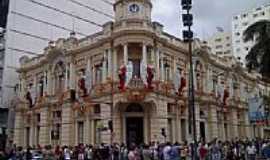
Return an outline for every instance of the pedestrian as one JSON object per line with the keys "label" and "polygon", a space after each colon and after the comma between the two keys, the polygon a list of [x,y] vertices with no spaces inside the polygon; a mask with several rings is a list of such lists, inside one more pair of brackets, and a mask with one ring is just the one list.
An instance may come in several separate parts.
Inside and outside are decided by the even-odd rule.
{"label": "pedestrian", "polygon": [[210,152],[210,156],[212,160],[221,160],[221,148],[220,143],[217,143],[217,139],[214,139],[212,143],[211,144]]}
{"label": "pedestrian", "polygon": [[28,147],[25,155],[26,159],[27,160],[32,160],[32,155],[30,147]]}
{"label": "pedestrian", "polygon": [[66,146],[64,148],[64,160],[71,160],[71,153],[70,149]]}
{"label": "pedestrian", "polygon": [[166,145],[163,150],[163,156],[164,160],[171,160],[171,150],[172,152],[171,148],[172,150],[171,143],[169,142],[167,142]]}
{"label": "pedestrian", "polygon": [[189,150],[188,143],[185,139],[183,145],[182,143],[181,151],[180,156],[181,154],[181,160],[187,160],[187,159],[189,152]]}
{"label": "pedestrian", "polygon": [[247,156],[248,160],[255,160],[256,158],[256,147],[254,143],[253,144],[249,143],[249,145],[247,147]]}
{"label": "pedestrian", "polygon": [[143,160],[152,160],[152,153],[150,149],[149,145],[145,145],[144,144],[142,154],[143,156]]}
{"label": "pedestrian", "polygon": [[89,160],[93,160],[93,147],[94,146],[90,145],[86,148],[86,159]]}
{"label": "pedestrian", "polygon": [[181,148],[179,143],[177,142],[172,146],[170,154],[171,160],[180,160],[181,155],[180,154],[180,150]]}
{"label": "pedestrian", "polygon": [[206,160],[207,156],[208,150],[204,141],[202,142],[201,142],[198,148],[198,152],[199,158],[201,160]]}

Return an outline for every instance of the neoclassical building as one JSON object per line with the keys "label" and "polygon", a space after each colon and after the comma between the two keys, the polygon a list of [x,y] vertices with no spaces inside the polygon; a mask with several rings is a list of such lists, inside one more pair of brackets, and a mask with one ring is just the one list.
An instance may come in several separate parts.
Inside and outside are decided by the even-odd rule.
{"label": "neoclassical building", "polygon": [[[191,138],[188,128],[189,124],[188,117],[188,84],[189,70],[187,44],[181,40],[163,31],[163,26],[157,22],[151,22],[151,16],[152,4],[150,0],[116,0],[114,5],[115,15],[115,21],[104,24],[101,32],[78,40],[75,34],[71,33],[70,37],[66,39],[61,38],[54,42],[50,42],[42,55],[31,59],[25,57],[21,57],[21,66],[18,70],[20,81],[16,106],[14,142],[19,146],[36,145],[76,145],[81,142],[87,144],[121,142],[129,143],[134,142],[138,143],[154,141],[169,141],[173,142],[187,140]],[[193,45],[196,119],[198,138],[203,137],[208,141],[216,137],[222,140],[236,138],[241,138],[259,136],[266,136],[266,129],[263,125],[254,127],[249,123],[248,110],[248,97],[267,93],[270,85],[260,80],[260,76],[255,73],[248,73],[235,58],[220,58],[210,53],[210,49],[197,39]],[[162,130],[166,133],[166,138],[161,134]]]}

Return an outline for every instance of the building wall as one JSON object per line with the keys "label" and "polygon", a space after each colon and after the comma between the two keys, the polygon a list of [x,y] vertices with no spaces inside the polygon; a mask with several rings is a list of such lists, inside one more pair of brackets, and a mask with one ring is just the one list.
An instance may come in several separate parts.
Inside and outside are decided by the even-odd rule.
{"label": "building wall", "polygon": [[243,32],[250,26],[256,22],[262,20],[270,20],[270,7],[269,5],[267,6],[262,6],[258,8],[253,9],[247,12],[244,12],[240,14],[233,16],[232,23],[232,37],[233,49],[233,53],[235,57],[240,57],[242,62],[245,62],[245,58],[247,54],[252,47],[252,46],[254,43],[254,41],[248,42],[243,42]]}
{"label": "building wall", "polygon": [[211,52],[216,55],[219,56],[232,56],[232,44],[231,33],[223,32],[217,32],[217,33],[207,40],[207,45],[211,48]]}

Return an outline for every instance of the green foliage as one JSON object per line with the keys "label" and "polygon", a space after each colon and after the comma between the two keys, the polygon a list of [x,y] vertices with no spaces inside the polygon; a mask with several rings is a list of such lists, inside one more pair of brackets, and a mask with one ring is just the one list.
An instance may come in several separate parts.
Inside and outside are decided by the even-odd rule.
{"label": "green foliage", "polygon": [[245,42],[254,40],[254,37],[256,40],[254,46],[251,48],[247,56],[246,55],[247,67],[250,70],[255,70],[259,71],[262,75],[263,77],[270,78],[270,21],[266,20],[262,20],[255,23],[247,28],[244,32],[244,38],[243,38]]}

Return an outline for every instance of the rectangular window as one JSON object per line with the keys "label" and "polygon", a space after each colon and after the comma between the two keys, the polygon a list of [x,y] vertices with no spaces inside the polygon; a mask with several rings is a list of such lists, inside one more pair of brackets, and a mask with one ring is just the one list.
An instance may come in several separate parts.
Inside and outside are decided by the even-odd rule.
{"label": "rectangular window", "polygon": [[84,143],[84,123],[82,122],[78,122],[78,143],[80,144]]}
{"label": "rectangular window", "polygon": [[223,40],[220,38],[216,39],[215,38],[215,42],[221,42]]}
{"label": "rectangular window", "polygon": [[96,114],[100,114],[101,112],[100,104],[96,104],[95,106],[94,104],[94,113]]}

